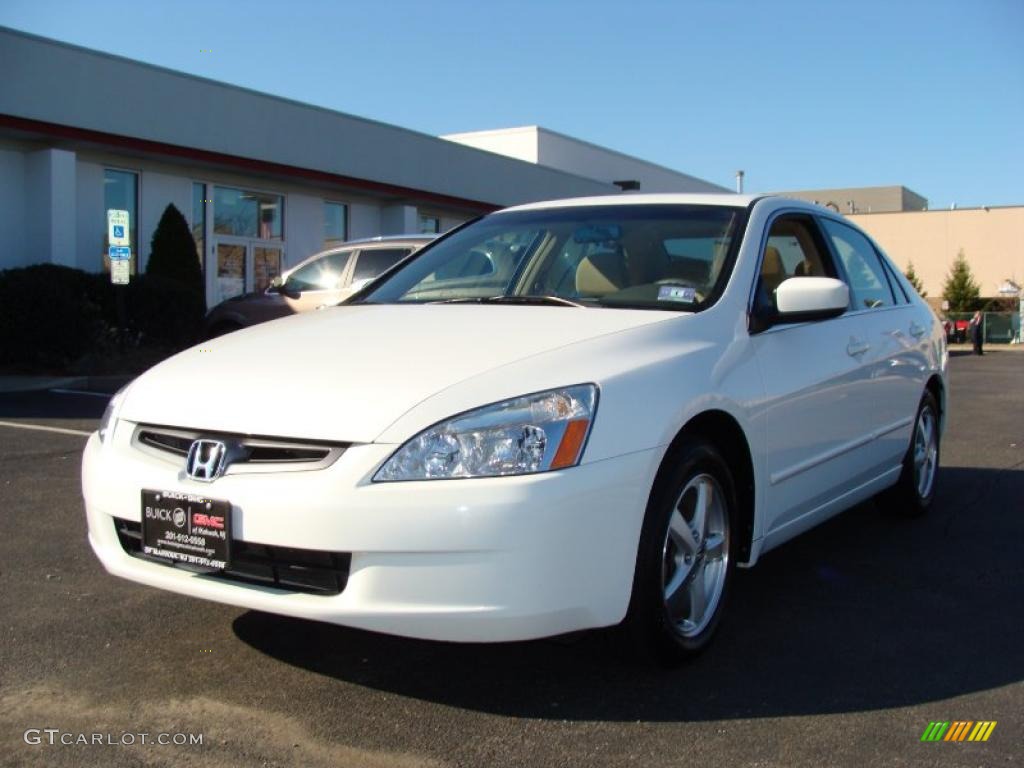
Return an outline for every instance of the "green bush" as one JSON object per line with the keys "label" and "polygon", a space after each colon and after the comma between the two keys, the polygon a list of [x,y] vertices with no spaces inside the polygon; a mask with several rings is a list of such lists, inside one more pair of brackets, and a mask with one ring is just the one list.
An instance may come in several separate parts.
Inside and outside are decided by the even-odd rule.
{"label": "green bush", "polygon": [[65,372],[73,369],[82,358],[93,360],[116,356],[140,347],[159,348],[171,352],[197,342],[201,327],[205,302],[186,286],[158,275],[135,275],[128,286],[113,286],[107,274],[95,274],[57,265],[44,264],[0,271],[0,365],[27,369]]}
{"label": "green bush", "polygon": [[52,368],[61,368],[85,353],[104,332],[104,301],[95,277],[79,270],[51,264],[45,264],[0,271],[0,364]]}
{"label": "green bush", "polygon": [[146,268],[146,277],[156,277],[168,282],[177,283],[196,296],[201,309],[205,314],[205,289],[203,273],[196,251],[196,245],[187,222],[181,212],[172,204],[168,204],[163,213],[151,239],[151,251]]}

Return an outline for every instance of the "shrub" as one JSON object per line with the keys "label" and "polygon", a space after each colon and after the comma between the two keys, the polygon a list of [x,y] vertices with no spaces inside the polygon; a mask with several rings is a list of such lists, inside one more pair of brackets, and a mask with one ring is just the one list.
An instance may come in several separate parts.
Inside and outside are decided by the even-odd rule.
{"label": "shrub", "polygon": [[177,283],[198,297],[201,310],[205,313],[205,288],[203,275],[196,251],[196,245],[186,220],[179,210],[172,204],[168,204],[154,232],[151,243],[151,251],[146,269],[146,276],[158,278],[164,281]]}
{"label": "shrub", "polygon": [[0,271],[0,364],[48,368],[61,368],[83,355],[105,331],[103,290],[93,275],[68,267],[50,264],[42,264],[26,267]]}
{"label": "shrub", "polygon": [[171,352],[197,342],[205,304],[192,290],[178,282],[150,274],[134,276],[128,286],[112,286],[108,274],[96,274],[58,265],[42,264],[0,271],[0,365],[39,370],[66,372],[75,368],[77,360],[115,358],[132,348],[151,347]]}

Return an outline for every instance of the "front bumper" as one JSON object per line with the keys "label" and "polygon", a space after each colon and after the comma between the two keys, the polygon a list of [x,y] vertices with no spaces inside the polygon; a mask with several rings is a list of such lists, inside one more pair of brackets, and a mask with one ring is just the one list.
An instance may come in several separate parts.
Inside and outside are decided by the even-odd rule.
{"label": "front bumper", "polygon": [[[108,572],[146,585],[241,607],[411,637],[452,641],[512,641],[616,624],[624,617],[629,602],[640,527],[659,456],[655,449],[566,470],[518,477],[372,484],[368,477],[397,446],[372,444],[350,447],[331,467],[314,471],[229,474],[207,484],[186,479],[181,467],[139,451],[131,445],[132,424],[121,421],[105,445],[93,434],[85,449],[82,473],[90,544]],[[351,556],[347,582],[339,595],[315,595],[201,575],[128,555],[116,533],[115,518],[140,522],[142,489],[184,491],[231,502],[233,538],[254,544],[344,553]]]}

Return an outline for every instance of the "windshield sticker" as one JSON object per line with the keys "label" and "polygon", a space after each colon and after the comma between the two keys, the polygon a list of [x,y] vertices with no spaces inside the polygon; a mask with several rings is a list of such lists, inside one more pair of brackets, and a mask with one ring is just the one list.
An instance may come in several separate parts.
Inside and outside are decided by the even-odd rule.
{"label": "windshield sticker", "polygon": [[694,303],[696,299],[696,292],[694,288],[683,286],[666,285],[659,287],[658,298],[659,301],[670,301],[688,303]]}

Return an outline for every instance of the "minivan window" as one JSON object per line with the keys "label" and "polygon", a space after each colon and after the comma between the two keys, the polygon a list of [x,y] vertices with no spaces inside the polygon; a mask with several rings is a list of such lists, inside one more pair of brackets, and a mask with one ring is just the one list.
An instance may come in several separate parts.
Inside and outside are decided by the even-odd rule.
{"label": "minivan window", "polygon": [[497,213],[487,216],[437,242],[391,275],[362,300],[372,303],[478,302],[503,300],[521,304],[523,299],[548,299],[552,303],[602,307],[697,311],[713,303],[731,267],[729,256],[742,235],[743,208],[711,205],[644,205],[573,206]]}
{"label": "minivan window", "polygon": [[388,248],[385,249],[362,250],[359,254],[354,271],[353,281],[376,277],[391,267],[411,252],[411,248]]}
{"label": "minivan window", "polygon": [[333,290],[341,287],[341,281],[352,251],[348,250],[330,254],[313,261],[290,274],[287,279],[287,285],[290,290],[297,291]]}

